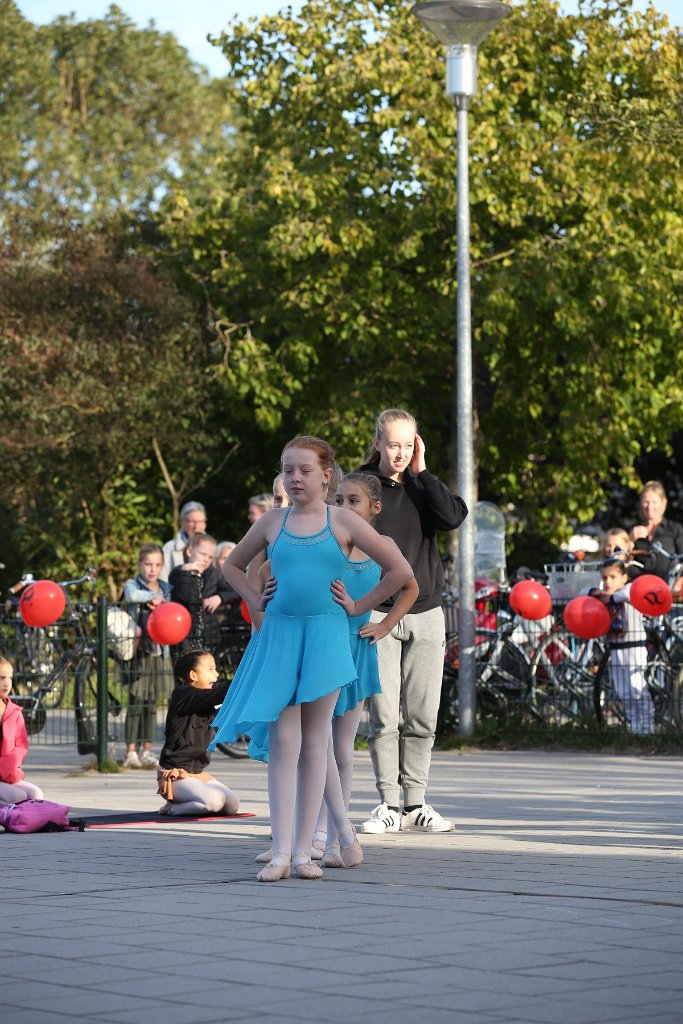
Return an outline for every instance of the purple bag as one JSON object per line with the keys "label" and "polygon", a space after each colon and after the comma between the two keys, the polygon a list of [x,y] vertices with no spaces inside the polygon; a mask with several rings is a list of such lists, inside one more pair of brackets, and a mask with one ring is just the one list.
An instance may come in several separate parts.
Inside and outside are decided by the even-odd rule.
{"label": "purple bag", "polygon": [[28,833],[42,831],[68,830],[72,828],[68,817],[69,807],[45,800],[28,799],[22,802],[10,804],[4,807],[0,807],[0,822],[8,832],[21,833]]}

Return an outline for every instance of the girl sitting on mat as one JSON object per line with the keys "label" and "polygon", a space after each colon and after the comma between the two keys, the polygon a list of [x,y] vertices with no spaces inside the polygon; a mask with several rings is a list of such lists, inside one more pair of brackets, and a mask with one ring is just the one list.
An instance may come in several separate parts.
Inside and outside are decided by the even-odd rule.
{"label": "girl sitting on mat", "polygon": [[218,676],[213,655],[207,650],[189,650],[179,656],[174,663],[175,689],[171,696],[166,721],[164,745],[159,758],[158,791],[167,801],[159,813],[176,816],[199,815],[209,813],[235,814],[239,808],[239,797],[205,770],[211,759],[207,749],[214,732],[210,724],[227,693],[229,682],[216,683]]}

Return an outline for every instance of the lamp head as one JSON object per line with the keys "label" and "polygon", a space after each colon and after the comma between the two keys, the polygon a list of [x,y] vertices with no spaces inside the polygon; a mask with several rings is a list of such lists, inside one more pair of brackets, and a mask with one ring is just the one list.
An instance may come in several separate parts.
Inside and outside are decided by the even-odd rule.
{"label": "lamp head", "polygon": [[484,39],[512,10],[510,5],[499,0],[428,0],[414,4],[411,10],[436,37],[447,46],[458,45],[478,46]]}
{"label": "lamp head", "polygon": [[427,0],[414,4],[411,10],[422,22],[447,48],[447,94],[466,104],[470,98],[476,94],[477,47],[484,39],[512,10],[511,6],[501,0]]}

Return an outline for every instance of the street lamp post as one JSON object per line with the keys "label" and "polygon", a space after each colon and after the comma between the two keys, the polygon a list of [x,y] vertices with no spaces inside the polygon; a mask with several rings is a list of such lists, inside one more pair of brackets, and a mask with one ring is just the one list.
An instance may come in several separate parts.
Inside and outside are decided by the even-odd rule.
{"label": "street lamp post", "polygon": [[469,182],[468,167],[468,114],[470,99],[476,94],[477,48],[490,31],[512,12],[510,5],[499,0],[430,0],[416,3],[411,10],[446,47],[446,94],[454,99],[457,113],[457,385],[456,390],[457,456],[457,486],[470,511],[459,532],[458,557],[459,623],[459,707],[461,736],[471,736],[474,731],[476,708],[476,689],[474,571],[474,519],[472,514],[474,489],[472,363],[471,326]]}

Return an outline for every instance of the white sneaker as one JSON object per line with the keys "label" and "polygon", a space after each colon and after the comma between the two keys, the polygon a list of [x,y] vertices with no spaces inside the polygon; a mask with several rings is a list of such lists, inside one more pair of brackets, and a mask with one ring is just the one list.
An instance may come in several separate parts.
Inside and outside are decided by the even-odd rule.
{"label": "white sneaker", "polygon": [[385,802],[374,808],[369,819],[362,823],[361,830],[364,833],[375,834],[382,834],[388,832],[399,832],[401,820],[399,813],[389,808]]}
{"label": "white sneaker", "polygon": [[141,767],[155,768],[159,766],[159,762],[158,760],[151,750],[146,750],[141,755],[139,759],[140,765]]}
{"label": "white sneaker", "polygon": [[409,831],[438,833],[450,831],[454,826],[452,821],[441,816],[429,805],[424,804],[413,811],[403,813],[400,826],[402,831]]}
{"label": "white sneaker", "polygon": [[132,751],[128,751],[123,762],[123,768],[142,768],[142,763],[136,751]]}

